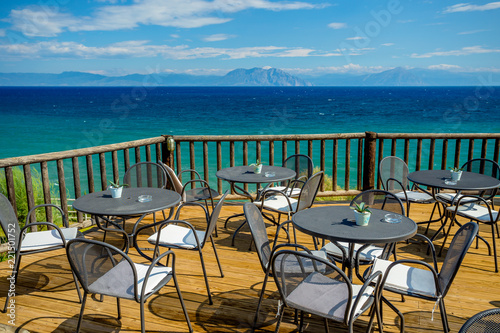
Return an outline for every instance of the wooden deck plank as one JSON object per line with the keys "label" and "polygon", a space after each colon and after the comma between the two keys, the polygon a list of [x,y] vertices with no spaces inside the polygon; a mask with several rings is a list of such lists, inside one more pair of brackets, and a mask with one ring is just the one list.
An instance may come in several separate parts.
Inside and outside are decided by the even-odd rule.
{"label": "wooden deck plank", "polygon": [[[236,239],[236,246],[230,246],[231,236],[242,220],[230,220],[227,230],[222,227],[226,217],[243,209],[240,205],[224,205],[219,224],[219,236],[215,240],[225,277],[221,278],[212,248],[208,244],[204,251],[205,262],[214,304],[209,305],[198,254],[193,251],[176,251],[178,280],[189,315],[195,332],[249,332],[254,315],[264,276],[255,250],[248,251],[251,237],[248,228],[244,227]],[[23,257],[16,298],[16,326],[34,332],[67,332],[75,329],[80,308],[64,250]],[[493,257],[487,255],[486,245],[479,241],[479,248],[471,247],[448,295],[445,299],[451,330],[456,332],[467,319],[479,311],[500,306],[500,294],[497,287],[500,282],[500,274],[494,272]],[[105,297],[103,302],[88,298],[81,332],[140,332],[139,305],[133,301],[122,300],[122,319],[117,319],[116,302],[110,297]],[[174,288],[169,284],[148,301],[146,307],[146,328],[148,332],[187,332],[187,326]],[[405,314],[406,332],[442,332],[439,310],[435,309],[433,321],[431,318],[434,302],[407,297],[403,303],[398,295],[385,294]],[[271,332],[275,329],[278,294],[274,282],[269,282],[259,317],[259,326],[256,332]],[[404,242],[397,245],[400,257],[417,258],[426,257],[425,249]],[[399,319],[386,305],[384,311],[384,331],[389,332],[399,332]],[[0,264],[0,302],[4,302],[8,287],[7,280],[9,269],[6,262]],[[306,319],[305,332],[323,331],[323,319],[313,316]],[[432,205],[414,205],[412,209],[412,217],[417,220],[424,220]],[[201,228],[204,222],[200,218],[200,211],[194,208],[181,215]],[[280,332],[294,332],[298,327],[292,322],[293,316],[287,315],[280,327]],[[365,314],[355,324],[355,332],[364,332],[368,318]],[[481,226],[481,235],[491,242],[491,232],[488,226]],[[298,239],[307,246],[312,247],[311,237],[302,234]],[[130,254],[136,262],[148,262],[131,249]],[[331,331],[346,331],[342,325],[330,323]],[[9,319],[6,314],[0,314],[0,323],[8,324]],[[268,232],[274,236],[275,227],[268,223]],[[101,237],[99,232],[91,232],[85,237]],[[424,232],[426,225],[419,226],[419,232]],[[430,229],[436,230],[439,225],[433,224]],[[438,238],[437,245],[441,245],[442,238]],[[456,225],[451,231],[457,231]]]}

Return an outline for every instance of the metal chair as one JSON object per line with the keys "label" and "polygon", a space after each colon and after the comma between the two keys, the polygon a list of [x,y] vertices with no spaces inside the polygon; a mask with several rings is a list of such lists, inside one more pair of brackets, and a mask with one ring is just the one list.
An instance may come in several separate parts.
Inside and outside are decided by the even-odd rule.
{"label": "metal chair", "polygon": [[[212,245],[222,278],[224,276],[212,235],[215,229],[218,219],[221,210],[225,199],[229,191],[226,191],[217,204],[211,214],[206,211],[207,221],[207,226],[205,230],[196,230],[194,226],[187,221],[183,221],[178,219],[181,209],[187,203],[181,204],[178,209],[174,220],[167,220],[159,223],[157,232],[150,236],[148,239],[149,244],[155,245],[153,257],[151,258],[144,253],[138,250],[140,254],[149,259],[154,260],[159,251],[159,247],[166,247],[169,249],[181,249],[198,251],[204,276],[208,296],[209,300],[209,304],[213,304],[212,297],[210,291],[209,284],[204,262],[202,251],[206,243],[210,241]],[[137,236],[134,238],[137,249]]]}
{"label": "metal chair", "polygon": [[168,176],[164,168],[160,164],[153,162],[138,162],[127,169],[123,179],[122,185],[125,185],[129,187],[147,187],[166,188],[170,181]]}
{"label": "metal chair", "polygon": [[[377,300],[378,286],[382,276],[381,272],[376,272],[368,278],[363,285],[353,284],[341,269],[330,262],[302,251],[280,250],[274,254],[271,261],[274,279],[278,288],[283,304],[278,310],[279,316],[275,332],[278,332],[283,315],[285,306],[301,311],[301,316],[299,332],[303,329],[303,313],[306,312],[323,317],[325,322],[325,331],[328,332],[328,319],[343,323],[348,329],[352,333],[355,320],[374,305],[374,312],[377,316],[380,332],[382,332],[381,321],[382,321]],[[302,267],[301,271],[290,272],[285,268],[293,263],[296,267]]]}
{"label": "metal chair", "polygon": [[[399,197],[395,194],[385,190],[368,190],[360,193],[351,201],[350,206],[363,202],[371,208],[385,210],[405,216],[405,209],[402,202]],[[393,252],[395,256],[395,249],[394,244],[386,244],[382,247],[371,244],[354,244],[354,255],[357,262],[356,269],[356,273],[360,278],[359,265],[367,265],[372,263],[375,258],[383,257],[385,258]],[[345,269],[345,258],[348,258],[349,248],[350,244],[346,242],[328,242],[323,247],[324,250],[337,261],[342,263]]]}
{"label": "metal chair", "polygon": [[[433,244],[426,236],[418,235],[428,243],[432,253],[433,265],[422,261],[408,259],[400,260],[393,262],[381,259],[376,259],[372,268],[371,272],[381,271],[384,275],[380,288],[394,293],[435,301],[439,306],[442,322],[444,332],[449,332],[449,327],[446,312],[444,300],[467,252],[478,232],[478,225],[473,222],[469,222],[461,227],[455,235],[452,241],[446,256],[439,271],[438,268],[435,251]],[[401,322],[401,332],[404,332],[404,315],[391,303],[384,298],[382,299],[399,315]]]}
{"label": "metal chair", "polygon": [[288,220],[290,219],[292,215],[301,210],[309,208],[313,205],[323,179],[324,174],[321,170],[309,178],[302,187],[298,198],[297,199],[289,197],[283,192],[276,190],[269,189],[262,192],[260,201],[256,201],[253,203],[259,207],[262,214],[264,209],[274,213],[278,213],[278,220],[277,222],[272,214],[270,217],[264,215],[275,224],[279,225],[281,215],[286,215]]}
{"label": "metal chair", "polygon": [[458,333],[487,333],[500,332],[500,308],[495,308],[482,311],[469,318],[460,329]]}
{"label": "metal chair", "polygon": [[[68,242],[66,250],[68,259],[72,270],[83,288],[84,294],[76,331],[79,332],[86,303],[87,295],[91,293],[116,297],[117,303],[118,319],[121,319],[120,298],[134,300],[140,304],[141,331],[145,333],[144,305],[146,300],[157,292],[171,280],[173,280],[190,332],[194,332],[190,322],[177,281],[175,269],[175,255],[172,251],[168,251],[157,257],[150,265],[134,263],[129,256],[119,249],[109,244],[95,240],[81,239],[76,239]],[[172,262],[170,267],[160,265],[160,260],[167,256],[172,256]]]}
{"label": "metal chair", "polygon": [[[476,158],[466,162],[462,165],[461,170],[471,172],[487,175],[500,180],[500,165],[494,161],[489,159],[481,158]],[[464,195],[473,195],[482,197],[486,200],[491,201],[496,194],[497,189],[491,189],[493,190],[477,191],[469,191],[466,193],[444,193],[442,192],[437,194],[437,197],[447,203],[450,204],[459,199]],[[473,197],[468,199],[469,203],[470,202],[474,201]],[[466,203],[463,199],[461,203]]]}
{"label": "metal chair", "polygon": [[[214,206],[214,198],[218,196],[218,192],[210,187],[207,181],[203,180],[200,175],[196,170],[190,169],[183,170],[176,175],[172,168],[160,161],[159,161],[171,180],[172,184],[172,189],[181,195],[181,202],[191,205],[197,205],[204,206],[199,202],[203,200],[206,211],[210,211],[208,202],[210,201],[210,206],[213,212]],[[183,184],[182,183],[179,178],[183,173],[190,173],[193,178]]]}
{"label": "metal chair", "polygon": [[414,184],[410,188],[410,183],[407,177],[409,173],[408,165],[400,158],[395,156],[387,156],[380,161],[379,166],[379,177],[383,189],[393,193],[402,201],[406,203],[406,213],[409,217],[411,203],[426,204],[435,203],[428,221],[421,222],[417,222],[417,224],[427,224],[427,230],[429,227],[430,223],[440,221],[441,219],[432,220],[436,206],[440,211],[440,206],[435,201],[431,194],[421,189]]}
{"label": "metal chair", "polygon": [[[253,327],[255,327],[258,319],[258,315],[265,291],[268,279],[273,273],[271,269],[271,259],[274,252],[285,247],[292,247],[295,249],[300,249],[318,257],[325,259],[327,259],[327,255],[325,251],[310,251],[305,247],[296,243],[296,237],[294,237],[294,243],[292,243],[287,231],[288,243],[277,244],[280,232],[290,221],[286,221],[278,226],[272,247],[271,247],[264,220],[260,211],[253,203],[246,203],[243,208],[245,218],[250,228],[252,236],[252,240],[255,244],[257,254],[263,271],[265,275],[254,319]],[[297,271],[301,268],[291,265],[285,268],[290,271]]]}
{"label": "metal chair", "polygon": [[294,170],[296,174],[295,178],[286,182],[284,182],[279,186],[269,186],[263,189],[263,191],[268,189],[280,191],[284,193],[290,197],[298,197],[300,193],[302,187],[308,179],[312,176],[314,169],[313,163],[312,159],[308,156],[303,154],[295,154],[286,158],[282,165],[284,167]]}
{"label": "metal chair", "polygon": [[[9,252],[15,252],[15,257],[13,257],[13,267],[9,279],[11,284],[16,284],[20,267],[22,256],[38,253],[52,251],[64,248],[67,241],[76,238],[84,236],[75,228],[69,228],[67,219],[62,209],[56,205],[50,204],[43,204],[33,207],[28,213],[24,227],[20,228],[15,212],[9,201],[4,195],[0,193],[0,222],[9,246]],[[41,208],[50,209],[55,209],[61,216],[64,228],[61,228],[54,223],[50,222],[36,222],[36,211]],[[6,312],[9,302],[12,293],[8,291],[3,311]],[[81,302],[81,295],[78,286],[76,277],[72,275],[77,286],[78,295]],[[32,228],[38,229],[45,226],[48,230],[42,231],[33,231]],[[30,222],[33,217],[35,222]]]}
{"label": "metal chair", "polygon": [[[493,204],[486,199],[478,196],[468,195],[462,195],[455,203],[455,205],[447,208],[447,209],[452,215],[447,232],[446,232],[439,254],[440,256],[448,236],[457,216],[463,217],[468,219],[471,221],[475,221],[479,223],[483,223],[491,226],[493,252],[495,267],[495,272],[498,272],[498,264],[495,234],[495,228],[498,233],[498,221],[500,215],[498,211],[494,210]],[[482,236],[481,238],[488,247],[489,255],[491,255],[491,249],[489,244]]]}

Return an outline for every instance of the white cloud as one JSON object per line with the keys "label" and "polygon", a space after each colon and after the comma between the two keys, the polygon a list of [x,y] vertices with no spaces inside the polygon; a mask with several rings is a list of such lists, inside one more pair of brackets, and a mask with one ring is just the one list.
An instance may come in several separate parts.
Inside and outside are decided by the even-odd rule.
{"label": "white cloud", "polygon": [[364,40],[365,38],[366,37],[357,36],[355,37],[346,38],[346,40]]}
{"label": "white cloud", "polygon": [[473,46],[471,47],[464,47],[460,50],[440,51],[432,52],[421,54],[417,54],[415,53],[411,55],[411,58],[428,58],[436,56],[463,56],[475,54],[496,53],[500,53],[500,49],[486,49],[481,46]]}
{"label": "white cloud", "polygon": [[484,29],[480,29],[478,30],[466,31],[458,33],[458,35],[465,35],[478,33],[487,31],[489,30]]}
{"label": "white cloud", "polygon": [[79,17],[60,12],[60,7],[38,6],[32,6],[19,10],[12,10],[7,21],[12,24],[12,29],[21,32],[30,37],[36,36],[53,37],[64,31],[110,31],[135,28],[141,25],[155,25],[167,27],[188,28],[197,28],[209,25],[226,23],[232,19],[223,15],[250,9],[257,9],[277,11],[288,10],[317,9],[325,7],[329,4],[314,4],[297,1],[293,2],[283,1],[274,2],[269,0],[241,0],[237,1],[219,0],[210,1],[206,0],[136,0],[131,4],[109,5],[99,7],[91,16]]}
{"label": "white cloud", "polygon": [[202,39],[207,42],[221,41],[236,37],[235,35],[223,34],[213,34]]}
{"label": "white cloud", "polygon": [[170,37],[178,39],[179,37],[180,39],[180,35],[176,34],[171,34]]}
{"label": "white cloud", "polygon": [[186,45],[173,46],[163,45],[152,45],[146,40],[134,40],[121,42],[99,47],[91,47],[80,43],[72,42],[60,42],[52,41],[32,43],[0,45],[0,56],[21,58],[40,58],[53,59],[68,58],[91,59],[122,58],[161,57],[167,59],[189,59],[208,58],[235,59],[273,57],[307,57],[314,56],[319,57],[338,56],[343,55],[339,52],[329,53],[312,49],[269,46],[256,47],[226,48],[201,47],[191,48]]}
{"label": "white cloud", "polygon": [[47,9],[40,6],[31,6],[21,10],[11,10],[9,18],[4,20],[12,24],[12,29],[22,32],[25,36],[32,37],[52,37],[56,36],[64,31],[69,27],[71,27],[77,24],[78,20],[69,14]]}
{"label": "white cloud", "polygon": [[347,24],[345,23],[331,22],[333,23],[328,24],[328,27],[334,29],[342,29],[347,28]]}
{"label": "white cloud", "polygon": [[484,5],[478,5],[467,3],[461,3],[451,6],[447,7],[443,12],[444,13],[468,12],[473,11],[482,11],[498,9],[500,8],[500,2],[491,2]]}
{"label": "white cloud", "polygon": [[430,69],[435,70],[459,71],[463,68],[461,66],[446,64],[440,64],[438,65],[431,65],[426,68]]}
{"label": "white cloud", "polygon": [[295,74],[315,75],[334,74],[342,74],[346,73],[355,74],[365,74],[378,73],[387,70],[392,69],[392,67],[374,66],[363,66],[356,64],[351,63],[346,65],[340,66],[323,67],[309,68],[282,68],[286,71]]}
{"label": "white cloud", "polygon": [[391,46],[392,46],[395,44],[393,43],[384,43],[380,45],[384,46],[388,46],[386,47]]}

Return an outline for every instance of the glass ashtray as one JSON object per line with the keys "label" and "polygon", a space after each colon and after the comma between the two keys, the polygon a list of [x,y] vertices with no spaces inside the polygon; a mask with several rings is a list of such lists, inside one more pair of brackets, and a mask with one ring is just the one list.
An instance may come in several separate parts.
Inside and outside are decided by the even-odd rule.
{"label": "glass ashtray", "polygon": [[443,182],[447,185],[456,185],[457,183],[457,181],[451,179],[447,179]]}
{"label": "glass ashtray", "polygon": [[138,201],[141,202],[150,202],[152,199],[152,195],[141,195],[139,196],[138,197]]}
{"label": "glass ashtray", "polygon": [[386,214],[383,221],[389,223],[400,223],[402,218],[402,216],[398,214],[390,213],[388,214]]}
{"label": "glass ashtray", "polygon": [[265,172],[265,177],[274,177],[275,175],[275,173],[273,172]]}

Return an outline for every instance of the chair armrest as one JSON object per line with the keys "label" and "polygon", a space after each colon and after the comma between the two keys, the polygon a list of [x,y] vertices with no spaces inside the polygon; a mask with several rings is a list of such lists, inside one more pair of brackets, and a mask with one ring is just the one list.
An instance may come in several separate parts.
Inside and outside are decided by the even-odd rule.
{"label": "chair armrest", "polygon": [[[374,301],[376,302],[379,298],[378,296],[382,278],[382,272],[378,271],[372,274],[368,277],[359,291],[358,296],[363,294],[367,288],[373,286],[374,290]],[[356,310],[357,306],[361,299],[361,297],[356,297],[356,299],[352,305],[351,310],[350,317],[353,318],[355,309]],[[366,303],[368,304],[359,311],[363,314],[371,305],[371,303]]]}
{"label": "chair armrest", "polygon": [[277,190],[273,189],[269,189],[261,193],[260,202],[261,200],[261,211],[263,210],[264,206],[264,202],[266,198],[272,195],[279,195],[283,196],[286,200],[288,204],[289,208],[289,211],[292,211],[292,205],[290,201],[290,198],[282,191]]}
{"label": "chair armrest", "polygon": [[[30,223],[30,218],[31,216],[38,208],[47,207],[55,208],[60,212],[62,219],[64,227],[68,228],[69,226],[66,216],[63,211],[62,208],[54,204],[39,204],[32,208],[28,213],[26,218],[25,225],[31,224]],[[47,223],[51,223],[54,227],[55,225],[55,224],[50,222]],[[35,216],[35,221],[36,219],[36,214]]]}
{"label": "chair armrest", "polygon": [[191,172],[189,173],[194,173],[198,179],[201,179],[201,176],[198,171],[197,171],[193,169],[186,169],[181,171],[176,175],[179,177],[180,177],[182,173]]}
{"label": "chair armrest", "polygon": [[[167,267],[165,266],[160,264],[160,260],[162,259],[166,256],[172,255],[172,263],[170,267],[172,268],[172,274],[174,274],[175,264],[175,254],[172,250],[168,250],[160,255],[152,261],[145,275],[141,291],[141,296],[144,297],[145,295],[145,288],[147,287],[147,283],[153,269],[156,265]],[[137,294],[136,296],[136,301],[140,303],[140,299],[138,300]]]}

